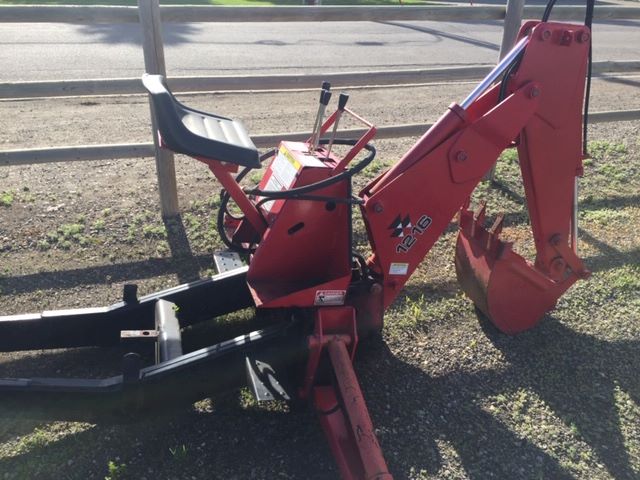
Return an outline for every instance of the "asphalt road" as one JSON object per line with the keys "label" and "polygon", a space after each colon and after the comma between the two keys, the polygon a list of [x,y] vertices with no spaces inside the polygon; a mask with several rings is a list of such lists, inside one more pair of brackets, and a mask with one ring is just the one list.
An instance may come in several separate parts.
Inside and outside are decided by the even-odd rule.
{"label": "asphalt road", "polygon": [[[164,29],[166,63],[169,75],[250,74],[369,70],[495,63],[501,39],[501,21],[477,23],[401,22],[376,23],[368,22],[301,23],[165,24]],[[0,81],[16,81],[85,78],[136,77],[144,71],[139,25],[134,24],[112,25],[0,24]],[[640,21],[616,21],[594,25],[594,60],[639,60]]]}

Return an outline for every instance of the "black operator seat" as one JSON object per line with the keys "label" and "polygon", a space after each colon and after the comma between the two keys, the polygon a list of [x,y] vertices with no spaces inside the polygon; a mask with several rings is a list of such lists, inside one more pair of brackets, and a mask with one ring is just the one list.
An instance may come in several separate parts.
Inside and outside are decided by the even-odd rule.
{"label": "black operator seat", "polygon": [[151,75],[145,73],[142,78],[143,85],[151,96],[157,119],[157,126],[164,144],[173,151],[195,157],[220,161],[248,167],[260,168],[259,154],[255,146],[241,123],[231,119],[199,111],[189,108],[177,101],[166,85],[165,78],[161,75]]}

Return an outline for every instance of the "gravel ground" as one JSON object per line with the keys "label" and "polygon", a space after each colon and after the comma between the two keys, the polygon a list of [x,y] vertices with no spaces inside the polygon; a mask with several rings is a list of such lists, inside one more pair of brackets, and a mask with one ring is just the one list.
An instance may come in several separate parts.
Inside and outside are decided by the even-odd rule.
{"label": "gravel ground", "polygon": [[[536,329],[516,337],[502,336],[481,320],[457,288],[453,261],[454,229],[448,229],[387,315],[383,337],[363,344],[355,366],[390,469],[396,478],[531,478],[640,479],[640,237],[637,233],[640,215],[639,121],[593,125],[590,130],[593,160],[587,162],[581,189],[581,252],[594,276],[572,288]],[[177,171],[182,218],[191,254],[174,258],[160,217],[153,162],[148,160],[99,161],[0,168],[0,315],[47,309],[109,304],[119,300],[123,282],[136,281],[142,294],[213,273],[211,254],[219,242],[210,220],[218,189],[203,165],[178,156]],[[338,476],[314,413],[304,410],[290,412],[282,403],[257,404],[242,390],[219,399],[209,399],[161,418],[144,418],[123,425],[31,420],[0,406],[0,479],[53,478],[242,479],[253,478],[330,479]],[[116,97],[0,101],[0,149],[148,141],[150,130],[145,97]],[[181,98],[191,106],[242,119],[252,133],[305,130],[312,121],[316,92],[186,95]],[[351,107],[380,126],[433,120],[453,101],[460,101],[472,87],[467,83],[402,88],[351,89]],[[0,355],[0,376],[47,374],[79,375],[105,370],[118,353],[84,349]],[[497,191],[481,185],[476,196],[487,196],[494,215],[499,208],[508,214],[505,236],[518,239],[517,250],[526,253],[531,250],[523,207],[505,192],[521,192],[514,159],[501,160],[497,174],[509,190]],[[594,81],[592,111],[640,108],[639,78],[627,77]],[[416,139],[377,140],[378,158],[363,180],[397,159]]]}

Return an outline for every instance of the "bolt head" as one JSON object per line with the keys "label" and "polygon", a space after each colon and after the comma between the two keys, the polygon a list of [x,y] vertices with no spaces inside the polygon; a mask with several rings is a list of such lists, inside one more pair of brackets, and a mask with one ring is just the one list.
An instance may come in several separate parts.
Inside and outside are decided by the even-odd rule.
{"label": "bolt head", "polygon": [[585,31],[583,31],[578,33],[577,38],[578,42],[583,43],[585,43],[589,41],[590,37],[589,33]]}
{"label": "bolt head", "polygon": [[535,98],[539,96],[540,94],[540,89],[537,87],[533,87],[530,91],[530,96],[531,98]]}
{"label": "bolt head", "polygon": [[564,45],[570,45],[573,40],[573,32],[568,30],[566,30],[562,32],[561,44]]}
{"label": "bolt head", "polygon": [[541,36],[541,40],[546,40],[550,39],[551,35],[552,35],[550,30],[546,29],[542,31]]}
{"label": "bolt head", "polygon": [[456,157],[455,157],[458,162],[463,162],[467,160],[468,158],[468,156],[466,152],[462,150],[457,152]]}
{"label": "bolt head", "polygon": [[562,273],[565,269],[566,265],[565,261],[561,258],[554,258],[556,259],[552,260],[551,265],[550,264],[551,269],[554,273],[558,274]]}
{"label": "bolt head", "polygon": [[382,213],[383,211],[383,207],[380,203],[376,203],[373,205],[373,209],[375,213]]}

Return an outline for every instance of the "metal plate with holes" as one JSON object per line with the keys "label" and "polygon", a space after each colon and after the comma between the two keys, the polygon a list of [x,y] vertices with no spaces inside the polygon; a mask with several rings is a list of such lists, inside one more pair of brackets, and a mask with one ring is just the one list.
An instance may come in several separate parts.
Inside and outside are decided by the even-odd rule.
{"label": "metal plate with holes", "polygon": [[244,267],[244,264],[241,259],[237,252],[227,251],[220,251],[214,253],[214,260],[216,268],[219,274],[238,269]]}

